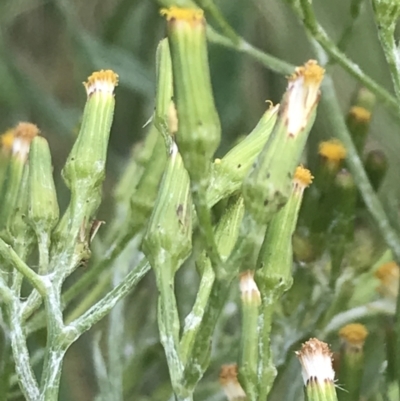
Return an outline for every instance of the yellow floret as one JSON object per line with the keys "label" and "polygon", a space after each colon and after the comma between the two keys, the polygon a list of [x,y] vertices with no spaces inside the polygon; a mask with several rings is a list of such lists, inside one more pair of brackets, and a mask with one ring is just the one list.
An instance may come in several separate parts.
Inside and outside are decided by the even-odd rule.
{"label": "yellow floret", "polygon": [[9,150],[13,147],[12,146],[15,136],[14,129],[8,129],[5,133],[1,135],[0,139],[1,147],[4,149]]}
{"label": "yellow floret", "polygon": [[294,180],[298,182],[296,183],[305,187],[307,187],[311,184],[314,177],[312,175],[310,171],[302,166],[298,166],[295,171]]}
{"label": "yellow floret", "polygon": [[350,345],[356,347],[362,347],[368,334],[368,331],[364,325],[357,323],[353,323],[345,326],[341,328],[339,332],[339,336]]}
{"label": "yellow floret", "polygon": [[358,106],[354,106],[350,109],[349,113],[355,120],[361,123],[367,123],[370,121],[371,117],[371,112],[364,108],[365,107]]}
{"label": "yellow floret", "polygon": [[319,145],[319,154],[323,157],[331,161],[338,162],[346,158],[347,151],[343,144],[338,140],[336,139],[330,139],[332,140],[321,142]]}
{"label": "yellow floret", "polygon": [[325,70],[320,66],[318,64],[316,60],[309,60],[303,65],[305,66],[296,67],[295,72],[289,77],[289,81],[293,81],[298,79],[303,76],[305,85],[315,84],[319,85],[322,80],[324,76]]}
{"label": "yellow floret", "polygon": [[172,6],[173,7],[161,9],[160,14],[165,17],[168,21],[175,19],[179,20],[194,21],[201,21],[204,15],[203,10],[196,8],[183,8]]}

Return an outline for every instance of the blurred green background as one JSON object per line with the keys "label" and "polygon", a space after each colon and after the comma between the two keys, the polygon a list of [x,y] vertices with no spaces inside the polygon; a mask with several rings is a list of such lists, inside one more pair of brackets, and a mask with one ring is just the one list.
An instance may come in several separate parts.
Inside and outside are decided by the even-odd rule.
{"label": "blurred green background", "polygon": [[[36,123],[50,143],[58,186],[61,206],[66,206],[68,194],[60,179],[60,172],[78,129],[86,95],[82,83],[94,70],[111,68],[120,75],[120,84],[116,91],[116,110],[109,149],[108,172],[104,193],[104,201],[98,219],[109,220],[112,190],[129,157],[131,146],[142,138],[146,131],[143,127],[152,115],[155,90],[155,53],[158,42],[165,35],[165,22],[159,15],[159,7],[157,2],[146,0],[0,0],[0,131],[2,132],[24,120]],[[223,140],[219,151],[222,155],[237,136],[248,133],[255,125],[267,106],[265,100],[279,101],[286,83],[285,78],[269,71],[250,58],[216,45],[210,45],[209,57],[215,96],[223,128]],[[314,55],[303,28],[286,3],[280,0],[216,0],[217,4],[236,31],[254,46],[296,65],[302,64]],[[346,0],[314,0],[313,4],[320,22],[332,38],[337,42],[346,28],[353,26],[345,53],[374,79],[392,93],[391,80],[378,40],[370,2],[364,1],[359,18],[353,22],[350,13],[350,2]],[[400,191],[398,178],[400,139],[398,124],[384,108],[377,104],[374,111],[368,147],[383,149],[390,159],[390,169],[380,194],[386,204],[396,204]],[[94,379],[91,351],[91,334],[87,334],[70,349],[64,368],[61,400],[93,400],[97,391],[97,385]],[[347,111],[359,83],[335,65],[327,69],[333,76],[343,112]],[[141,302],[150,310],[140,310],[134,307],[127,309],[127,330],[133,329],[144,316],[153,320],[152,325],[156,328],[154,296],[152,301]],[[315,149],[320,138],[330,138],[329,128],[324,124],[324,113],[319,113],[310,138],[310,149]],[[160,367],[149,373],[141,386],[150,392],[161,382]],[[149,352],[149,358],[163,359],[161,347],[157,344]],[[147,279],[135,299],[146,293],[146,286],[153,286],[151,279]],[[128,360],[136,351],[127,340],[126,351]],[[126,380],[136,382],[127,369]],[[211,372],[210,381],[217,380],[217,372]],[[165,364],[163,376],[167,376]]]}

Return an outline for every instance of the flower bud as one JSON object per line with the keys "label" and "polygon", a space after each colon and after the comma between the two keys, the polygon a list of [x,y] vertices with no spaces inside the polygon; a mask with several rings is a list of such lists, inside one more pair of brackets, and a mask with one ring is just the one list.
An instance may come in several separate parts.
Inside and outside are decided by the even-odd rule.
{"label": "flower bud", "polygon": [[277,120],[273,132],[256,161],[253,168],[248,175],[243,184],[243,192],[246,208],[254,221],[266,224],[271,218],[287,201],[291,191],[293,175],[302,153],[310,130],[314,120],[320,93],[319,89],[325,71],[313,60],[309,60],[303,67],[298,67],[295,72],[289,79],[288,86],[282,100]]}
{"label": "flower bud", "polygon": [[363,346],[368,333],[367,329],[362,324],[355,323],[345,326],[340,329],[339,333],[342,343],[340,358],[340,364],[338,380],[343,390],[340,394],[339,401],[350,401],[359,399],[364,365],[364,359]]}
{"label": "flower bud", "polygon": [[13,219],[14,211],[21,183],[24,168],[29,152],[31,142],[34,137],[39,134],[39,130],[34,124],[26,123],[19,123],[14,130],[14,138],[12,142],[11,154],[7,170],[0,197],[0,227],[10,227],[11,221]]}
{"label": "flower bud", "polygon": [[302,374],[308,401],[337,401],[337,398],[334,383],[334,378],[335,374],[332,365],[332,354],[327,344],[315,338],[313,338],[303,344],[303,345],[300,351],[296,352],[302,366]]}
{"label": "flower bud", "polygon": [[110,70],[102,70],[92,74],[84,84],[87,94],[87,100],[83,116],[81,128],[77,139],[69,155],[63,171],[63,176],[68,187],[74,192],[91,187],[98,187],[104,179],[108,141],[112,122],[115,102],[113,93],[115,87],[118,83],[118,75]]}
{"label": "flower bud", "polygon": [[44,231],[49,235],[57,223],[59,218],[59,209],[52,171],[52,166],[50,150],[47,141],[42,137],[36,137],[32,142],[30,151],[29,164],[29,211],[28,215],[30,223],[34,229],[39,239]]}
{"label": "flower bud", "polygon": [[166,17],[169,43],[171,52],[173,75],[174,98],[179,123],[176,135],[176,141],[184,162],[192,181],[199,182],[207,179],[211,165],[211,160],[220,142],[221,130],[218,114],[215,105],[212,91],[207,52],[206,27],[203,11],[199,9],[187,9],[174,7],[160,11]]}
{"label": "flower bud", "polygon": [[378,191],[386,175],[388,168],[388,161],[386,155],[382,151],[378,150],[371,150],[367,155],[364,164],[366,172],[371,183],[375,191]]}

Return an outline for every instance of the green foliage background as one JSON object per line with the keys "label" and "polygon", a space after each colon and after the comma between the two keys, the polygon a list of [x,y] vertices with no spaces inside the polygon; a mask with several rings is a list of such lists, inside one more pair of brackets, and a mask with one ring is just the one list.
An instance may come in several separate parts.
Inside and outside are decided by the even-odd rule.
{"label": "green foliage background", "polygon": [[[38,125],[51,146],[56,177],[58,177],[76,135],[85,100],[85,92],[81,84],[92,71],[109,67],[120,75],[120,84],[116,91],[116,111],[109,150],[108,171],[102,207],[98,219],[109,220],[112,190],[130,154],[130,147],[142,138],[145,132],[144,126],[153,112],[155,89],[155,51],[159,40],[165,36],[165,22],[159,15],[159,7],[155,2],[143,0],[0,0],[0,131],[4,131],[19,121],[30,121]],[[266,107],[266,98],[278,103],[286,83],[285,78],[269,71],[250,58],[216,45],[209,45],[209,57],[215,96],[223,128],[222,155],[238,136],[248,133],[255,125]],[[239,34],[254,46],[298,66],[314,56],[303,28],[286,3],[279,0],[218,0],[218,5],[229,22]],[[333,40],[338,40],[345,29],[352,27],[346,52],[365,72],[388,90],[392,91],[391,79],[378,40],[370,2],[365,0],[359,18],[353,22],[348,0],[313,0],[313,6],[321,23]],[[64,365],[61,401],[94,399],[97,389],[92,360],[92,334],[87,334],[71,347]],[[368,147],[384,149],[390,161],[390,169],[380,194],[385,204],[395,205],[400,195],[398,176],[400,145],[398,124],[381,105],[377,104],[374,111]],[[134,344],[126,347],[127,364],[131,365],[126,369],[127,399],[131,387],[140,386],[143,394],[150,394],[159,384],[168,382],[166,365],[151,363],[164,358],[161,346],[155,341],[146,351],[146,367],[137,365],[129,357],[135,353]],[[147,277],[127,303],[126,336],[143,331],[142,336],[149,330],[156,336],[155,302],[156,290],[152,277]],[[339,67],[333,67],[333,76],[343,112],[347,112],[358,83]],[[331,136],[324,123],[324,115],[319,113],[310,138],[310,156],[314,153],[319,140]],[[68,199],[67,191],[59,179],[58,183],[61,207],[66,206]],[[177,285],[188,287],[193,286],[193,295],[197,289],[191,275],[185,275]],[[31,349],[36,349],[44,340],[39,334],[32,339]],[[216,388],[217,370],[209,371],[210,385]],[[238,313],[231,316],[233,328]],[[167,394],[160,389],[160,401]],[[140,376],[145,367],[148,374]],[[141,325],[153,328],[145,330]]]}

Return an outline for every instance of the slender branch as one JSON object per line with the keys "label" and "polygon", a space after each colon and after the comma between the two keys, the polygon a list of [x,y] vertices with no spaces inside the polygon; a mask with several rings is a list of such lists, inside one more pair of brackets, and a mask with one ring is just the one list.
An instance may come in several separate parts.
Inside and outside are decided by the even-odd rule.
{"label": "slender branch", "polygon": [[56,284],[53,284],[44,300],[47,320],[47,342],[41,381],[41,394],[40,401],[52,401],[58,399],[59,385],[61,374],[63,359],[66,351],[69,346],[76,337],[76,335],[68,336],[69,331],[65,328],[63,320],[60,296],[60,290]]}
{"label": "slender branch", "polygon": [[79,336],[91,328],[95,324],[108,314],[118,301],[127,295],[150,269],[149,263],[144,259],[131,271],[119,285],[112,290],[102,299],[89,309],[87,312],[70,324],[70,326],[76,329]]}
{"label": "slender branch", "polygon": [[[125,326],[125,320],[124,322],[126,299],[121,299],[114,307],[111,312],[108,319],[108,334],[107,338],[108,358],[108,370],[109,398],[110,398],[116,401],[123,401],[124,386],[123,385],[124,350]],[[128,249],[121,254],[117,262],[113,267],[113,283],[115,286],[122,283],[130,266],[131,254]]]}
{"label": "slender branch", "polygon": [[[110,269],[102,273],[99,279],[95,286],[90,289],[86,294],[77,304],[67,315],[65,319],[66,323],[68,324],[78,318],[84,313],[93,305],[100,300],[103,294],[105,294],[106,290],[110,288],[110,282],[112,274],[112,270]],[[68,304],[67,300],[63,296],[62,300],[64,301],[64,309]]]}
{"label": "slender branch", "polygon": [[394,5],[390,11],[390,6],[379,0],[374,0],[373,3],[375,14],[378,26],[378,35],[391,75],[395,93],[397,98],[400,100],[400,58],[399,51],[396,46],[394,35],[396,24],[400,14],[400,4]]}
{"label": "slender branch", "polygon": [[351,21],[347,27],[343,31],[337,43],[338,50],[345,51],[349,43],[356,24],[358,22],[362,7],[364,4],[364,0],[355,0],[357,1],[352,1],[350,7]]}
{"label": "slender branch", "polygon": [[64,293],[63,298],[63,302],[67,304],[72,300],[85,289],[86,289],[89,284],[93,283],[98,276],[109,266],[110,266],[127,246],[134,237],[134,234],[131,232],[128,232],[117,238],[110,246],[105,255],[102,259],[91,268],[86,273],[81,279],[74,284]]}
{"label": "slender branch", "polygon": [[95,375],[97,380],[98,388],[101,399],[111,399],[109,380],[106,363],[103,357],[100,345],[101,338],[102,332],[96,332],[93,340],[92,347],[93,363]]}
{"label": "slender branch", "polygon": [[213,229],[211,211],[207,204],[207,200],[206,199],[207,193],[204,186],[200,184],[201,185],[192,185],[192,196],[195,206],[199,222],[199,226],[202,239],[205,248],[211,261],[213,267],[216,271],[220,269],[222,263],[221,260],[216,243]]}
{"label": "slender branch", "polygon": [[11,246],[6,243],[0,238],[0,256],[6,261],[14,268],[24,275],[24,276],[41,295],[45,295],[47,291],[47,284],[44,278],[39,275],[32,270],[18,255]]}
{"label": "slender branch", "polygon": [[182,361],[185,363],[192,350],[193,344],[197,334],[201,326],[202,321],[215,277],[214,271],[209,263],[204,268],[199,287],[194,305],[190,313],[186,317],[182,336],[180,341],[181,357]]}
{"label": "slender branch", "polygon": [[219,26],[222,31],[226,37],[230,39],[234,43],[239,43],[241,39],[239,36],[229,24],[213,0],[196,0],[200,7],[204,9],[207,13],[211,15],[211,16]]}
{"label": "slender branch", "polygon": [[11,301],[9,308],[10,322],[10,335],[14,360],[15,364],[15,368],[21,389],[27,401],[37,401],[39,397],[39,387],[30,363],[30,357],[26,342],[26,338],[22,328],[21,313],[21,308],[20,301],[15,297],[12,303]]}
{"label": "slender branch", "polygon": [[249,55],[258,61],[272,71],[280,74],[287,75],[293,73],[295,66],[288,63],[266,53],[256,48],[241,38],[239,42],[233,42],[225,36],[220,34],[213,29],[209,26],[207,26],[207,37],[210,42],[232,49],[236,50],[242,53]]}
{"label": "slender branch", "polygon": [[12,302],[13,298],[13,294],[9,287],[5,284],[1,277],[0,278],[0,303],[8,304]]}
{"label": "slender branch", "polygon": [[[101,283],[95,287],[98,294],[107,286],[108,281],[111,276],[111,272],[107,272],[102,277],[101,273],[116,260],[118,256],[127,246],[133,238],[133,236],[130,232],[122,236],[117,238],[110,247],[103,258],[86,272],[82,278],[65,291],[62,297],[62,303],[63,309],[78,295],[95,282],[98,277],[101,276]],[[36,331],[44,327],[45,323],[45,316],[43,311],[40,311],[29,323],[27,328],[29,333]],[[83,303],[87,303],[96,296],[91,290],[86,296],[84,300],[72,311],[67,320],[71,320],[77,317],[76,313],[84,308]],[[41,303],[39,298],[38,302],[26,303],[23,313],[24,320],[28,319]]]}
{"label": "slender branch", "polygon": [[323,339],[327,338],[330,334],[338,331],[339,329],[347,324],[364,319],[370,317],[382,315],[386,315],[393,316],[395,313],[395,307],[394,303],[387,300],[379,300],[367,304],[350,309],[344,312],[340,313],[333,317],[329,324],[328,324],[318,336]]}
{"label": "slender branch", "polygon": [[303,13],[303,15],[298,14],[303,20],[304,25],[308,32],[321,46],[330,56],[334,60],[348,72],[363,84],[368,89],[372,92],[393,112],[398,116],[400,116],[400,106],[398,101],[386,90],[367,75],[365,74],[357,64],[348,59],[346,55],[338,49],[334,42],[330,39],[317,20],[314,14],[311,3],[307,0],[300,0]]}

